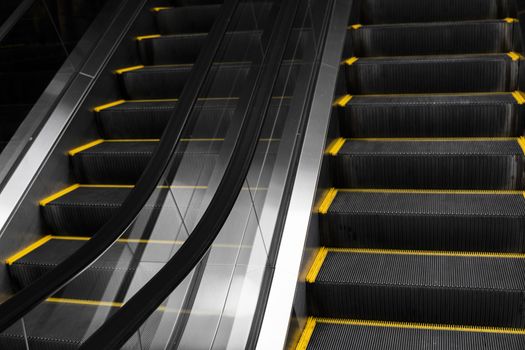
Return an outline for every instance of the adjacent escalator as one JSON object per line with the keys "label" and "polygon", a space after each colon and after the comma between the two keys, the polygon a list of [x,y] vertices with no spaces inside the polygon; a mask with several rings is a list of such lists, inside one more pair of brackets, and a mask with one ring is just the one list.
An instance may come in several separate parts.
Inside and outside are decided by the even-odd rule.
{"label": "adjacent escalator", "polygon": [[297,349],[473,349],[522,349],[525,345],[525,312],[523,306],[525,287],[525,225],[524,172],[525,146],[523,121],[525,96],[518,88],[523,59],[520,53],[520,23],[507,0],[445,1],[404,0],[400,1],[360,0],[356,5],[357,23],[349,23],[344,59],[340,69],[343,89],[334,103],[333,117],[340,134],[326,148],[333,188],[327,190],[319,206],[321,247],[306,276],[309,316]]}
{"label": "adjacent escalator", "polygon": [[[203,46],[205,38],[221,8],[221,1],[205,1],[167,3],[146,10],[157,25],[157,33],[146,33],[135,38],[135,61],[142,63],[114,70],[114,80],[119,87],[119,97],[101,105],[92,107],[92,117],[97,126],[99,137],[70,150],[68,154],[73,181],[70,185],[40,201],[42,220],[46,223],[41,238],[17,252],[6,260],[11,278],[18,287],[26,287],[73,253],[106,223],[118,209],[141,175],[158,144],[165,127],[177,106],[178,100],[192,69],[192,65]],[[32,349],[75,349],[155,273],[183,243],[183,239],[172,231],[148,231],[151,236],[138,236],[125,233],[106,253],[70,284],[37,307],[21,321],[0,334],[0,348],[25,350],[26,344]],[[272,9],[272,2],[241,3],[232,21],[237,30],[227,33],[228,50],[220,53],[221,61],[213,64],[210,74],[214,77],[213,84],[204,87],[205,97],[199,98],[192,113],[193,117],[177,151],[181,164],[174,182],[157,188],[160,197],[167,194],[181,199],[172,211],[181,210],[180,203],[198,202],[205,194],[227,134],[241,91],[243,81],[252,64],[244,59],[254,43],[260,43],[263,24]],[[275,153],[277,142],[271,136],[276,123],[269,122],[259,142],[270,156]],[[166,203],[151,201],[144,209],[157,220],[174,220],[167,215]],[[279,95],[272,99],[269,116],[275,118],[278,109],[286,108],[286,97]],[[159,318],[172,318],[173,325],[178,314],[165,307],[157,313]],[[155,249],[145,250],[146,245]]]}

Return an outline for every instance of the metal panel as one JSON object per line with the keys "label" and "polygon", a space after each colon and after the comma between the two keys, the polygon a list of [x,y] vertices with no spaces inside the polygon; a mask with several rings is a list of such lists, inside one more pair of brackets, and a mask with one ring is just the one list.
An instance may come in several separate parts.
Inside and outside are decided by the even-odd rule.
{"label": "metal panel", "polygon": [[[291,313],[293,308],[295,317],[299,317],[299,322],[294,321],[295,327],[302,327],[303,323],[301,319],[306,316],[304,287],[300,285],[304,279],[301,273],[318,241],[315,237],[308,238],[308,226],[312,220],[312,209],[315,200],[318,182],[318,178],[323,158],[326,138],[329,127],[333,96],[338,74],[340,58],[345,40],[347,21],[352,5],[352,1],[341,1],[337,0],[334,8],[318,80],[316,85],[307,128],[296,177],[293,187],[290,204],[284,228],[267,305],[256,349],[276,349],[283,348],[286,343]],[[296,300],[294,304],[294,298],[298,284]],[[295,332],[291,328],[290,335]]]}

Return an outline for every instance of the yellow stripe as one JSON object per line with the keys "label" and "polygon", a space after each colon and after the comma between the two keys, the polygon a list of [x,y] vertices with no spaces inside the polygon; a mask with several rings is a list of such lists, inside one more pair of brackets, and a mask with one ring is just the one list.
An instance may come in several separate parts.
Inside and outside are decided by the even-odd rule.
{"label": "yellow stripe", "polygon": [[335,198],[337,194],[338,190],[334,188],[330,188],[323,199],[319,207],[319,213],[324,214],[326,214],[331,204]]}
{"label": "yellow stripe", "polygon": [[103,139],[100,139],[93,141],[84,145],[80,146],[69,151],[68,153],[70,156],[74,156],[76,154],[93,147],[100,144],[104,142],[104,140]]}
{"label": "yellow stripe", "polygon": [[519,137],[517,141],[521,149],[525,156],[525,137],[521,136],[522,137]]}
{"label": "yellow stripe", "polygon": [[125,303],[117,302],[100,301],[92,300],[79,299],[59,298],[54,298],[52,297],[45,300],[48,302],[58,303],[69,304],[82,305],[97,306],[118,307],[122,307]]}
{"label": "yellow stripe", "polygon": [[306,282],[310,283],[314,283],[321,268],[328,253],[328,249],[324,247],[321,247],[318,252],[311,266],[309,271],[306,276]]}
{"label": "yellow stripe", "polygon": [[105,109],[116,106],[122,104],[126,102],[126,101],[122,99],[120,100],[119,100],[112,102],[99,106],[98,106],[93,109],[95,113],[96,112],[99,112]]}
{"label": "yellow stripe", "polygon": [[331,142],[326,151],[326,153],[332,156],[336,156],[339,151],[342,147],[346,141],[346,139],[342,138],[337,138]]}
{"label": "yellow stripe", "polygon": [[345,95],[340,97],[334,102],[334,106],[345,107],[350,100],[351,100],[353,96],[349,95]]}
{"label": "yellow stripe", "polygon": [[151,10],[151,11],[156,12],[160,12],[160,11],[172,9],[172,7],[153,7]]}
{"label": "yellow stripe", "polygon": [[50,235],[48,235],[28,246],[22,250],[14,254],[5,260],[6,265],[11,265],[16,261],[44,244],[49,241],[53,237]]}
{"label": "yellow stripe", "polygon": [[356,30],[362,27],[362,25],[360,24],[355,24],[350,27],[355,30]]}
{"label": "yellow stripe", "polygon": [[454,141],[469,142],[487,142],[492,141],[496,142],[505,141],[517,141],[517,137],[472,137],[468,138],[462,137],[451,137],[447,138],[350,138],[346,140],[351,141],[362,141],[385,142],[447,142]]}
{"label": "yellow stripe", "polygon": [[505,18],[502,20],[508,23],[512,23],[519,22],[518,19],[508,17],[506,18]]}
{"label": "yellow stripe", "polygon": [[346,319],[315,318],[316,323],[335,324],[357,326],[380,327],[394,328],[413,329],[444,331],[454,331],[463,332],[484,333],[507,334],[512,334],[525,335],[525,329],[515,328],[478,327],[474,326],[448,325],[432,324],[409,323],[382,321],[359,320],[347,319]]}
{"label": "yellow stripe", "polygon": [[512,95],[515,99],[518,104],[522,104],[525,103],[525,99],[524,94],[520,91],[517,90],[517,91],[512,92]]}
{"label": "yellow stripe", "polygon": [[511,61],[516,61],[522,58],[523,56],[518,53],[512,51],[506,54],[513,60]]}
{"label": "yellow stripe", "polygon": [[151,34],[153,35],[148,35],[138,36],[135,38],[137,41],[141,41],[141,40],[157,38],[161,37],[161,35],[159,34]]}
{"label": "yellow stripe", "polygon": [[358,61],[358,58],[356,57],[352,57],[344,61],[345,64],[350,65],[351,65],[357,61]]}
{"label": "yellow stripe", "polygon": [[499,258],[514,259],[525,259],[525,254],[521,253],[507,253],[485,252],[454,251],[436,251],[414,250],[399,250],[379,249],[357,248],[327,248],[327,252],[342,253],[367,254],[401,255],[430,256],[442,256],[465,257]]}
{"label": "yellow stripe", "polygon": [[402,97],[425,96],[474,96],[497,95],[503,95],[510,94],[510,92],[465,92],[455,93],[445,92],[439,93],[401,93],[397,94],[393,93],[387,94],[389,93],[381,94],[367,94],[357,95],[357,97],[386,97],[391,96]]}
{"label": "yellow stripe", "polygon": [[378,189],[372,188],[368,189],[348,188],[338,189],[339,192],[348,192],[371,193],[400,193],[423,194],[469,194],[492,195],[521,195],[525,192],[514,190],[453,190],[431,189]]}
{"label": "yellow stripe", "polygon": [[299,341],[297,345],[296,350],[306,350],[316,325],[316,319],[312,317],[308,317],[306,324]]}
{"label": "yellow stripe", "polygon": [[114,73],[119,74],[121,74],[127,72],[144,68],[144,65],[138,65],[134,66],[118,69],[114,71]]}
{"label": "yellow stripe", "polygon": [[75,190],[81,186],[79,184],[75,184],[66,188],[47,197],[41,200],[39,203],[42,207],[53,201]]}

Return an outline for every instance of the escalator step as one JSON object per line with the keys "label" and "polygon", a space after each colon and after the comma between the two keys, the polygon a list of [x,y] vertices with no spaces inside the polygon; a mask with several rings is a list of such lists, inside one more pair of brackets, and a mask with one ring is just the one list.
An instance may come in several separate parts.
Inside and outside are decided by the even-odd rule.
{"label": "escalator step", "polygon": [[[114,183],[125,184],[133,184],[138,180],[153,154],[158,144],[158,140],[98,140],[69,152],[77,179],[84,183],[110,184]],[[177,181],[184,183],[190,183],[199,175],[201,184],[206,184],[213,170],[224,143],[224,139],[218,138],[205,138],[203,139],[182,139],[176,152],[179,157],[175,158],[180,162],[177,173]],[[259,147],[258,153],[267,152],[274,155],[279,144],[273,139],[260,139],[263,147]],[[269,149],[265,148],[269,142]]]}
{"label": "escalator step", "polygon": [[500,53],[505,53],[513,50],[512,37],[515,20],[510,19],[506,20],[491,20],[456,22],[442,22],[399,24],[368,25],[362,26],[356,25],[350,30],[353,47],[354,55],[358,57],[381,56],[427,55],[440,54]]}
{"label": "escalator step", "polygon": [[[120,138],[129,139],[137,138],[141,139],[160,138],[170,117],[174,113],[174,109],[177,105],[177,99],[173,100],[155,100],[129,101],[121,100],[116,104],[109,104],[95,108],[97,120],[103,136],[108,139],[116,139]],[[192,124],[187,127],[188,132],[183,136],[189,138],[221,138],[225,137],[237,106],[238,98],[212,98],[210,99],[200,99],[194,108],[190,120]],[[272,137],[273,121],[277,120],[277,125],[273,132],[275,136],[275,130],[282,130],[285,120],[284,116],[289,106],[289,99],[285,97],[274,97],[271,102],[267,116],[268,121],[264,126],[261,137],[268,138]]]}
{"label": "escalator step", "polygon": [[320,249],[318,259],[309,272],[307,290],[313,316],[336,318],[367,319],[387,321],[520,328],[525,328],[525,310],[523,306],[523,295],[525,291],[525,254],[503,254],[442,252],[370,250],[371,249],[334,249]]}
{"label": "escalator step", "polygon": [[[75,184],[41,201],[41,208],[43,216],[50,231],[58,235],[75,236],[91,236],[116,213],[133,187],[132,185],[81,185]],[[205,194],[207,188],[203,186],[180,186],[176,185],[169,188],[165,187],[158,188],[153,194],[140,215],[146,220],[150,217],[158,218],[159,227],[162,220],[167,220],[165,227],[170,227],[169,222],[178,218],[172,214],[180,211],[184,212],[190,208],[197,207]],[[164,213],[171,217],[158,217],[161,208],[164,208]],[[171,194],[170,198],[176,198],[176,202],[165,199],[167,192]],[[171,237],[164,237],[165,240]]]}
{"label": "escalator step", "polygon": [[[201,33],[205,33],[209,32],[220,10],[221,4],[208,4],[198,5],[194,3],[190,3],[186,6],[174,7],[161,7],[153,9],[156,18],[157,26],[161,34]],[[266,19],[269,14],[272,7],[272,2],[258,1],[247,3],[240,3],[239,8],[232,19],[232,23],[235,23],[236,30],[249,30],[262,29]],[[217,2],[222,4],[222,0]]]}
{"label": "escalator step", "polygon": [[393,2],[389,0],[366,0],[362,2],[360,13],[363,23],[370,24],[418,22],[447,21],[494,19],[509,17],[511,11],[510,0],[471,0],[467,2],[460,0],[442,0],[438,1],[430,0],[411,0],[397,1]]}
{"label": "escalator step", "polygon": [[[207,33],[199,33],[197,34],[186,34],[170,35],[138,37],[137,42],[139,53],[143,64],[148,65],[177,64],[195,62],[201,49],[206,42]],[[217,54],[223,62],[238,61],[249,59],[250,51],[260,46],[260,38],[261,32],[251,31],[245,31],[241,32],[228,33],[225,37],[229,44],[221,46]]]}
{"label": "escalator step", "polygon": [[[182,91],[193,67],[193,64],[179,64],[181,65],[137,66],[123,68],[116,71],[121,80],[125,93],[129,99],[150,99],[177,98]],[[202,91],[206,91],[207,98],[235,96],[240,96],[246,79],[251,66],[250,62],[231,62],[229,63],[217,63],[213,65],[209,74],[214,79],[207,79]],[[274,91],[274,95],[289,95],[293,88],[293,84],[288,81],[287,74],[281,74],[276,84]],[[301,66],[293,61],[285,61],[281,66],[283,72],[290,71],[292,75]]]}
{"label": "escalator step", "polygon": [[365,58],[354,57],[345,61],[345,70],[347,89],[350,94],[417,93],[462,92],[492,92],[513,91],[517,89],[517,78],[519,62],[522,57],[515,53],[506,54],[465,55],[435,56],[408,56]]}
{"label": "escalator step", "polygon": [[361,188],[408,188],[512,190],[524,188],[525,152],[525,138],[477,138],[449,139],[443,138],[423,139],[419,138],[409,139],[337,139],[334,144],[339,150],[330,159],[331,167],[336,187]]}
{"label": "escalator step", "polygon": [[464,191],[410,190],[349,190],[332,190],[328,192],[320,209],[321,233],[322,244],[335,247],[361,247],[385,249],[413,249],[436,250],[504,252],[525,252],[525,199],[522,192],[506,191]]}
{"label": "escalator step", "polygon": [[316,318],[309,318],[296,350],[331,350],[347,348],[349,343],[357,349],[368,350],[374,350],[388,344],[388,349],[393,350],[419,349],[436,350],[463,349],[467,350],[482,349],[496,349],[517,350],[525,347],[525,331],[517,329],[469,327],[381,322],[376,321]]}
{"label": "escalator step", "polygon": [[[98,328],[121,307],[122,303],[109,301],[81,300],[53,297],[35,307],[24,319],[24,323],[19,321],[0,334],[0,348],[12,350],[36,349],[53,350],[69,350],[78,349],[86,337],[86,332],[92,332]],[[174,325],[181,310],[173,310],[165,308],[160,308],[150,316],[151,325],[158,326],[161,321]],[[121,348],[130,350],[140,348],[144,345],[138,341],[136,337],[132,337],[130,341]],[[154,332],[155,330],[146,322],[144,331]],[[162,346],[153,340],[152,349]]]}
{"label": "escalator step", "polygon": [[520,91],[511,93],[467,94],[399,95],[371,95],[343,96],[338,102],[338,115],[342,136],[363,138],[370,137],[460,137],[485,136],[499,137],[520,136],[525,125],[523,103],[525,99]]}

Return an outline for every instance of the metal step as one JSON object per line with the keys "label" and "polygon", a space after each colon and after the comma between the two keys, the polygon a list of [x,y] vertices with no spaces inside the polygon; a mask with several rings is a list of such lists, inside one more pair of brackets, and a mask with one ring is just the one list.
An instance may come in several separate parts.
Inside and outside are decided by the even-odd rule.
{"label": "metal step", "polygon": [[360,139],[336,139],[328,151],[331,155],[330,162],[335,186],[345,188],[381,188],[458,189],[514,190],[524,188],[525,153],[525,138],[440,138],[386,139],[382,138]]}

